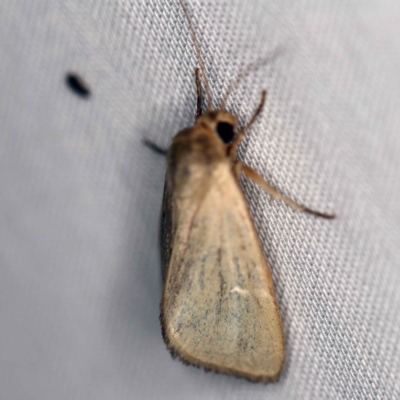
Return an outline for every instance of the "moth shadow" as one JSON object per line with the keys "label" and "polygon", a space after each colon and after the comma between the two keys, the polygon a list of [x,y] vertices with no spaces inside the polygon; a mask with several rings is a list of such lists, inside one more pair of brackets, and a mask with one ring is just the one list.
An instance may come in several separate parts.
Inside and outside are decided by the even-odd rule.
{"label": "moth shadow", "polygon": [[164,159],[161,155],[155,154],[140,141],[142,137],[147,136],[145,131],[131,140],[126,150],[126,158],[121,161],[119,167],[119,176],[126,198],[122,203],[126,207],[122,211],[123,215],[121,223],[120,244],[121,252],[118,265],[111,289],[110,309],[114,311],[107,317],[107,325],[110,331],[110,337],[112,344],[115,348],[118,362],[122,359],[138,359],[138,353],[147,349],[150,355],[158,348],[165,352],[159,321],[159,307],[162,291],[162,283],[160,245],[160,222],[162,197],[166,164]]}
{"label": "moth shadow", "polygon": [[[116,275],[113,282],[110,308],[114,310],[114,315],[110,315],[107,322],[109,326],[112,343],[119,359],[141,359],[146,363],[153,359],[155,369],[161,368],[160,359],[170,363],[170,357],[163,342],[159,320],[162,285],[160,231],[162,199],[166,168],[165,154],[156,154],[155,148],[167,149],[177,131],[194,121],[194,108],[193,94],[187,93],[183,102],[185,106],[177,119],[177,104],[169,102],[155,103],[149,108],[149,113],[127,143],[122,157],[118,161],[118,175],[125,194],[122,213],[125,220],[121,225],[121,253]],[[144,141],[154,144],[151,149]],[[129,374],[129,367],[122,374]],[[140,368],[140,361],[136,366],[130,368]],[[157,132],[163,132],[162,136],[155,134]]]}

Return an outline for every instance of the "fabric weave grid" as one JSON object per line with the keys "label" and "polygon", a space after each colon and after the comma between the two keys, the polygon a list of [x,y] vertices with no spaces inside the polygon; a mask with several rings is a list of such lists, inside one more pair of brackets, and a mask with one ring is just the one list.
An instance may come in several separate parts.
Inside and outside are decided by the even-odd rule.
{"label": "fabric weave grid", "polygon": [[[389,1],[320,2],[315,0],[292,1],[187,1],[206,64],[215,106],[240,69],[283,46],[283,55],[250,76],[231,97],[227,106],[244,124],[256,108],[263,88],[268,90],[267,107],[241,147],[239,156],[285,194],[312,208],[339,214],[337,221],[326,221],[303,215],[271,199],[251,182],[242,181],[273,274],[287,340],[287,361],[281,380],[275,384],[256,384],[187,367],[171,359],[162,341],[158,318],[161,284],[158,231],[165,161],[142,146],[143,136],[167,147],[174,133],[193,122],[195,107],[194,69],[198,64],[190,34],[178,2],[154,1],[40,1],[5,1],[0,14],[0,122],[0,182],[3,189],[0,198],[0,321],[0,397],[10,399],[133,399],[400,399],[400,314],[400,207],[399,203],[400,131],[399,33],[400,7]],[[94,92],[89,101],[81,100],[66,89],[62,78],[70,70],[82,75]]]}

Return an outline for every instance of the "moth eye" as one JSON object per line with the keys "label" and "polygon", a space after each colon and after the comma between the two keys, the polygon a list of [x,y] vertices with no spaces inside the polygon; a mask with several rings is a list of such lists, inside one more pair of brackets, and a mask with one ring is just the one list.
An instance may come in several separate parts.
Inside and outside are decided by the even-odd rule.
{"label": "moth eye", "polygon": [[218,122],[216,129],[218,134],[221,139],[225,144],[229,144],[233,139],[235,135],[233,126],[229,123],[224,122],[220,122],[219,124]]}

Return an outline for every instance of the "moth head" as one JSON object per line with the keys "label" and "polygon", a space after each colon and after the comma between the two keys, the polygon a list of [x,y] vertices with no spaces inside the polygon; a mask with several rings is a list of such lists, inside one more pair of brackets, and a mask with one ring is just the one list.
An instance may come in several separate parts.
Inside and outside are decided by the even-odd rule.
{"label": "moth head", "polygon": [[237,132],[237,127],[238,123],[237,118],[226,110],[208,110],[197,119],[196,125],[204,127],[214,132],[217,137],[225,144],[230,144],[236,136]]}

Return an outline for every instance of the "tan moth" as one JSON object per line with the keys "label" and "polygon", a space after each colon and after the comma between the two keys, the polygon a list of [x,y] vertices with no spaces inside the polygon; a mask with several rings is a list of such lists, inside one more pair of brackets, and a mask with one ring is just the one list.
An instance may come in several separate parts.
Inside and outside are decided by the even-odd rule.
{"label": "tan moth", "polygon": [[[275,381],[282,370],[285,358],[285,348],[283,326],[275,295],[272,277],[239,180],[242,173],[268,192],[275,199],[281,200],[300,211],[331,219],[335,216],[314,211],[300,205],[281,194],[264,180],[259,174],[236,158],[238,146],[263,109],[267,91],[262,91],[262,99],[254,115],[244,127],[238,128],[238,118],[225,109],[228,96],[238,83],[256,65],[251,65],[230,86],[219,107],[213,110],[211,92],[199,46],[192,23],[183,2],[179,0],[191,32],[200,68],[195,71],[198,98],[195,125],[185,129],[176,134],[167,153],[167,169],[163,200],[162,233],[163,278],[164,284],[160,318],[164,340],[171,353],[185,363],[257,381]],[[200,78],[200,70],[205,88],[208,108],[202,113],[202,92]],[[147,141],[148,145],[162,152],[156,145]]]}

